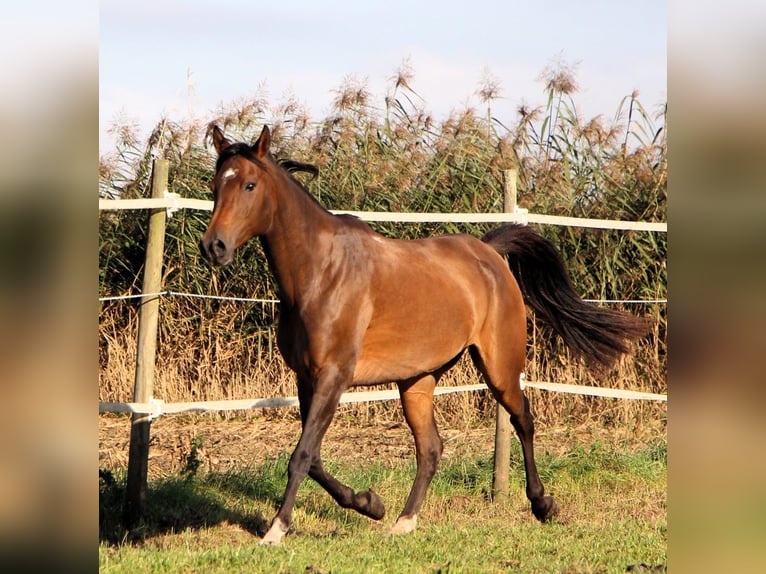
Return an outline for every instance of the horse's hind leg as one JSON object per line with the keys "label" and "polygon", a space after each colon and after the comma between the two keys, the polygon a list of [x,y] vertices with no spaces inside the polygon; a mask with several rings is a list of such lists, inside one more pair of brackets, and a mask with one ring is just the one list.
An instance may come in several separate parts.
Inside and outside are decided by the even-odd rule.
{"label": "horse's hind leg", "polygon": [[553,518],[558,512],[558,505],[553,497],[544,495],[544,488],[538,474],[534,457],[533,443],[534,431],[534,425],[533,418],[530,412],[528,399],[522,394],[523,408],[520,415],[516,414],[518,410],[511,411],[511,422],[521,442],[525,464],[526,484],[526,494],[531,503],[532,511],[536,518],[542,522],[546,522]]}
{"label": "horse's hind leg", "polygon": [[[477,367],[483,374],[487,384],[496,400],[510,413],[510,419],[520,441],[522,448],[525,467],[526,485],[526,495],[530,501],[533,515],[542,522],[547,522],[558,513],[558,506],[553,497],[545,495],[544,487],[538,473],[534,456],[534,424],[527,399],[524,395],[520,385],[520,376],[522,371],[523,357],[517,361],[506,361],[504,365],[498,357],[491,356],[479,349],[471,347],[471,355]],[[502,354],[501,350],[496,354]]]}
{"label": "horse's hind leg", "polygon": [[391,534],[404,534],[413,531],[416,527],[418,513],[424,500],[427,489],[435,473],[442,454],[443,444],[438,432],[433,409],[433,394],[437,379],[434,375],[428,375],[412,383],[400,383],[399,388],[405,418],[414,435],[417,466],[416,477],[403,510],[391,530]]}

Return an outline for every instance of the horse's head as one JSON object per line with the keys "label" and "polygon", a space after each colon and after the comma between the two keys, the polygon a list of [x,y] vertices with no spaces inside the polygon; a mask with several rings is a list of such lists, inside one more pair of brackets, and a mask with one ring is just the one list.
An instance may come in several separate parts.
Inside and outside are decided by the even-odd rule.
{"label": "horse's head", "polygon": [[224,137],[223,133],[216,125],[212,132],[213,143],[218,154],[215,176],[211,185],[214,198],[214,209],[209,225],[200,242],[200,249],[204,257],[213,264],[222,266],[231,262],[236,249],[253,237],[267,233],[272,224],[275,206],[276,174],[280,171],[269,155],[271,139],[269,128],[265,126],[253,146],[243,143],[233,143]]}

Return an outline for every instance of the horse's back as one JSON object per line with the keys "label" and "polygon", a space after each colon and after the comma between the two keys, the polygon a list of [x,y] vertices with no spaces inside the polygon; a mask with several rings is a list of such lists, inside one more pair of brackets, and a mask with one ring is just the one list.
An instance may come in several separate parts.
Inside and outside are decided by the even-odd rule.
{"label": "horse's back", "polygon": [[439,295],[460,300],[467,304],[477,300],[487,300],[498,290],[519,291],[507,264],[497,252],[479,239],[469,235],[446,235],[416,240],[376,239],[376,248],[371,249],[373,290],[386,291],[387,298],[400,299],[406,297],[428,301],[433,305],[439,302],[433,297]]}

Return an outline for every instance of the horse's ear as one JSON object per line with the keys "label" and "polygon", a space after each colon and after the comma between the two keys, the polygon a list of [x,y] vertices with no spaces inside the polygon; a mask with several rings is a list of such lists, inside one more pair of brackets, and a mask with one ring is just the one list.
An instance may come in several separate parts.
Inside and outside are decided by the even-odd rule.
{"label": "horse's ear", "polygon": [[251,148],[253,150],[257,157],[262,158],[268,155],[270,147],[271,139],[270,131],[267,125],[264,125],[261,134]]}
{"label": "horse's ear", "polygon": [[212,137],[214,146],[216,150],[219,155],[227,148],[232,144],[228,139],[226,139],[222,131],[218,126],[214,126],[212,130]]}

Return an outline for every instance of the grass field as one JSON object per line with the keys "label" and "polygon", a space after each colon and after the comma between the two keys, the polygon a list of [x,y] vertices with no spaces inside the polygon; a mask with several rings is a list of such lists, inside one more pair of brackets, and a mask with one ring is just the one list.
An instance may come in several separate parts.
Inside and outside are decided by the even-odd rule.
{"label": "grass field", "polygon": [[561,506],[561,513],[553,523],[541,525],[532,517],[524,493],[523,465],[518,442],[513,443],[510,492],[507,501],[491,501],[492,452],[469,441],[449,443],[444,460],[429,492],[415,533],[397,538],[387,533],[403,504],[415,473],[412,456],[364,457],[350,445],[346,456],[326,457],[326,468],[357,489],[372,487],[387,504],[387,515],[379,524],[341,508],[311,480],[305,480],[299,492],[291,531],[280,548],[259,547],[257,537],[264,533],[283,492],[289,451],[215,471],[201,463],[202,439],[192,445],[178,471],[151,479],[147,515],[143,526],[129,537],[119,524],[124,489],[124,470],[101,467],[99,564],[101,572],[266,572],[270,573],[421,572],[664,572],[667,559],[667,524],[666,501],[667,448],[664,432],[640,441],[611,440],[603,431],[586,436],[541,434],[538,444],[538,463],[542,479]]}

